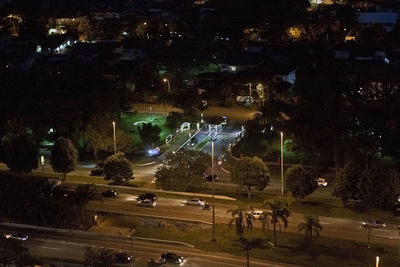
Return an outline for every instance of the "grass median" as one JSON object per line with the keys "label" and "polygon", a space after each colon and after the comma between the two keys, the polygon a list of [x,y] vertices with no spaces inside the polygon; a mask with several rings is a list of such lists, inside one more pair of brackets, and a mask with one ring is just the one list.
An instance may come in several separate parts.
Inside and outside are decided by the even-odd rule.
{"label": "grass median", "polygon": [[[348,240],[320,237],[311,244],[306,242],[303,234],[281,232],[277,232],[277,247],[272,247],[273,239],[273,231],[269,230],[264,233],[261,229],[255,229],[251,231],[246,231],[244,237],[250,241],[260,238],[265,241],[263,248],[255,248],[250,251],[250,257],[254,258],[304,266],[368,266],[368,249],[366,243]],[[211,242],[211,229],[203,230],[190,230],[182,231],[172,227],[167,229],[163,229],[152,227],[140,227],[136,229],[134,236],[139,237],[151,238],[174,241],[178,241],[190,244],[201,250],[219,253],[226,253],[245,258],[246,252],[241,245],[235,231],[235,227],[230,228],[225,224],[217,224],[215,235],[217,242]],[[390,246],[372,244],[371,253],[371,262],[374,263],[376,255],[380,257],[381,266],[399,266],[400,262],[398,254],[398,248]],[[123,227],[131,227],[129,221],[115,218],[107,218],[108,224]]]}

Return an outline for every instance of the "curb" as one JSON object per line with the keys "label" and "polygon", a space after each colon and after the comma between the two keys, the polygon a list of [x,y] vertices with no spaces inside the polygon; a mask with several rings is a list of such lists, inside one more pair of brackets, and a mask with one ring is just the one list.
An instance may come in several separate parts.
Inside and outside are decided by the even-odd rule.
{"label": "curb", "polygon": [[[70,234],[74,234],[79,236],[83,235],[90,236],[96,236],[102,238],[107,238],[118,239],[129,240],[131,239],[129,236],[125,236],[105,234],[78,230],[71,230],[59,228],[52,228],[40,226],[30,225],[11,223],[0,223],[0,226],[19,228],[25,229],[38,230],[50,232],[54,232]],[[151,238],[137,237],[132,237],[132,241],[133,240],[149,242],[155,242],[163,244],[185,246],[189,247],[194,248],[196,247],[193,245],[178,241],[174,241],[158,239]]]}
{"label": "curb", "polygon": [[135,165],[139,167],[146,166],[156,164],[157,162],[153,161],[153,162],[138,164],[139,165]]}
{"label": "curb", "polygon": [[[175,191],[166,191],[158,189],[150,189],[134,187],[122,186],[117,185],[97,184],[93,184],[100,188],[103,187],[103,188],[122,189],[127,189],[138,192],[155,192],[162,193],[179,195],[187,197],[187,196],[192,197],[203,197],[212,198],[211,194],[181,192]],[[234,198],[229,197],[221,195],[215,195],[216,200],[217,199],[228,200],[236,201],[236,199]],[[87,184],[87,182],[66,181],[62,183],[69,184]]]}

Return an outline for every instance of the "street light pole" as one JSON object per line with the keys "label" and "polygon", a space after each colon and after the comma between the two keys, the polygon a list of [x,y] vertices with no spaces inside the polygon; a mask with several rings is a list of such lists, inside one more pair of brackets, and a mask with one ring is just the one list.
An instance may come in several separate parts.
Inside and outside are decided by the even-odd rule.
{"label": "street light pole", "polygon": [[371,226],[367,226],[368,232],[368,267],[369,267],[371,266],[370,261],[371,261],[370,257],[371,245],[370,247],[371,232]]}
{"label": "street light pole", "polygon": [[132,237],[133,239],[133,234],[131,231],[130,236],[131,251],[131,266],[134,266],[133,251],[133,246]]}
{"label": "street light pole", "polygon": [[215,180],[214,179],[214,136],[211,136],[212,151],[212,155],[211,159],[212,159],[211,173],[213,185],[212,190],[212,237],[211,241],[214,242],[216,241],[215,236],[215,204],[214,197],[215,193],[214,184]]}
{"label": "street light pole", "polygon": [[[400,224],[398,227],[397,225],[397,227],[399,233],[399,237],[400,235]],[[400,255],[400,238],[399,240],[399,257]]]}
{"label": "street light pole", "polygon": [[167,83],[168,91],[169,95],[171,93],[170,82],[167,78],[164,78],[163,81]]}
{"label": "street light pole", "polygon": [[248,83],[249,87],[250,101],[250,106],[252,102],[252,83]]}
{"label": "street light pole", "polygon": [[283,196],[284,189],[283,180],[283,132],[280,132],[281,138],[281,195]]}
{"label": "street light pole", "polygon": [[116,153],[116,134],[115,125],[115,121],[112,122],[113,126],[113,134],[114,148],[114,156]]}

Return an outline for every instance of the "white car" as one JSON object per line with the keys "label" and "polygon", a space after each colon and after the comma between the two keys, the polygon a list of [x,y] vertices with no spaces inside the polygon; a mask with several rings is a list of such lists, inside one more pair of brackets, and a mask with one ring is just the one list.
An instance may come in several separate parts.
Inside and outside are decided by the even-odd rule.
{"label": "white car", "polygon": [[137,203],[138,206],[149,207],[155,207],[156,205],[156,201],[154,200],[148,199],[144,199],[142,200],[138,200]]}
{"label": "white car", "polygon": [[3,236],[8,239],[14,239],[24,241],[28,239],[28,235],[22,234],[23,233],[20,233],[16,234],[4,234]]}
{"label": "white car", "polygon": [[272,212],[269,210],[253,210],[252,213],[252,215],[254,219],[258,219],[264,214],[269,214]]}
{"label": "white car", "polygon": [[187,200],[186,199],[185,204],[188,205],[199,206],[203,206],[205,205],[205,201],[199,198],[191,198],[193,199]]}
{"label": "white car", "polygon": [[325,178],[320,178],[322,177],[318,178],[317,177],[316,181],[319,187],[320,186],[326,187],[328,184]]}

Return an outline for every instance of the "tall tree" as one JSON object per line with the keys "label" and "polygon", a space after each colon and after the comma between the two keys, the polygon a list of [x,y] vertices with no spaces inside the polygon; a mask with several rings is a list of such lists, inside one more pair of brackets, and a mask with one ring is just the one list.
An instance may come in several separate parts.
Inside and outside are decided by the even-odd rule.
{"label": "tall tree", "polygon": [[317,188],[317,184],[308,172],[304,168],[302,165],[296,164],[298,165],[294,165],[287,169],[286,174],[286,185],[290,191],[293,197],[295,197],[297,201],[299,201],[308,195],[312,194],[315,190]]}
{"label": "tall tree", "polygon": [[323,228],[320,223],[319,220],[319,216],[305,215],[304,220],[305,218],[305,221],[301,223],[298,224],[297,228],[299,232],[304,231],[306,240],[312,243],[313,239],[313,235],[317,237],[320,235],[320,231],[324,229]]}
{"label": "tall tree", "polygon": [[159,142],[161,130],[159,126],[151,124],[152,123],[145,123],[139,129],[139,134],[143,143],[152,145],[157,145]]}
{"label": "tall tree", "polygon": [[345,205],[350,200],[358,200],[360,197],[359,184],[360,180],[361,170],[357,165],[349,161],[345,164],[344,168],[340,169],[336,178],[334,190],[332,194],[333,195],[340,198]]}
{"label": "tall tree", "polygon": [[364,206],[373,207],[381,209],[387,209],[392,208],[393,204],[397,201],[398,197],[400,194],[400,173],[397,171],[388,168],[382,165],[376,163],[370,168],[362,171],[358,187],[360,191],[360,200]]}
{"label": "tall tree", "polygon": [[78,185],[78,186],[75,190],[74,196],[74,200],[76,201],[78,207],[80,208],[83,219],[84,225],[85,230],[88,225],[87,224],[87,208],[88,202],[94,200],[98,200],[102,201],[102,196],[97,190],[96,186],[93,184],[85,184],[83,185]]}
{"label": "tall tree", "polygon": [[38,165],[38,161],[37,157],[38,149],[30,139],[25,135],[18,135],[12,139],[8,145],[6,145],[5,152],[5,158],[4,160],[7,166],[11,171],[16,172],[23,172],[27,173],[32,171],[33,169],[37,169]]}
{"label": "tall tree", "polygon": [[179,152],[167,154],[163,164],[157,170],[155,174],[157,185],[165,190],[184,191],[188,191],[200,188],[204,182],[203,173],[208,169],[211,164],[211,160],[209,155],[201,151],[187,150],[179,150]]}
{"label": "tall tree", "polygon": [[[84,142],[84,144],[89,151],[93,151],[93,155],[96,161],[98,158],[98,151],[105,151],[109,152],[113,151],[113,144],[114,146],[113,135],[112,120],[106,116],[100,114],[96,114],[91,117],[89,121],[85,127],[81,135]],[[121,130],[117,122],[116,131],[116,139],[117,151],[121,151],[127,153],[135,152],[137,148],[130,137]]]}
{"label": "tall tree", "polygon": [[51,152],[51,160],[50,164],[51,164],[54,171],[58,173],[63,173],[63,180],[67,179],[66,178],[66,174],[74,170],[77,164],[77,157],[78,153],[70,139],[66,138],[60,137],[56,142]]}
{"label": "tall tree", "polygon": [[251,212],[252,208],[248,206],[241,204],[239,204],[237,208],[235,208],[227,210],[227,213],[230,213],[232,217],[228,224],[229,228],[231,228],[232,224],[235,224],[235,227],[236,233],[239,238],[243,238],[244,233],[246,228],[248,229],[246,230],[253,230],[253,222],[254,218],[252,216]]}
{"label": "tall tree", "polygon": [[118,152],[118,153],[107,158],[107,159],[104,163],[104,179],[107,180],[113,180],[114,183],[117,184],[127,183],[133,176],[133,174],[132,167],[130,162],[125,156],[122,152]]}
{"label": "tall tree", "polygon": [[245,157],[240,159],[235,166],[231,175],[233,182],[241,186],[245,186],[247,188],[248,198],[251,199],[251,187],[256,186],[258,190],[262,191],[269,184],[270,176],[268,168],[260,158],[256,157],[250,158],[252,157]]}
{"label": "tall tree", "polygon": [[271,223],[273,224],[274,238],[274,245],[275,247],[277,243],[276,240],[276,227],[277,223],[282,222],[285,229],[288,225],[288,218],[290,215],[290,213],[288,209],[288,204],[285,202],[279,200],[275,200],[273,203],[269,202],[265,202],[263,205],[263,209],[264,208],[268,207],[271,211]]}

